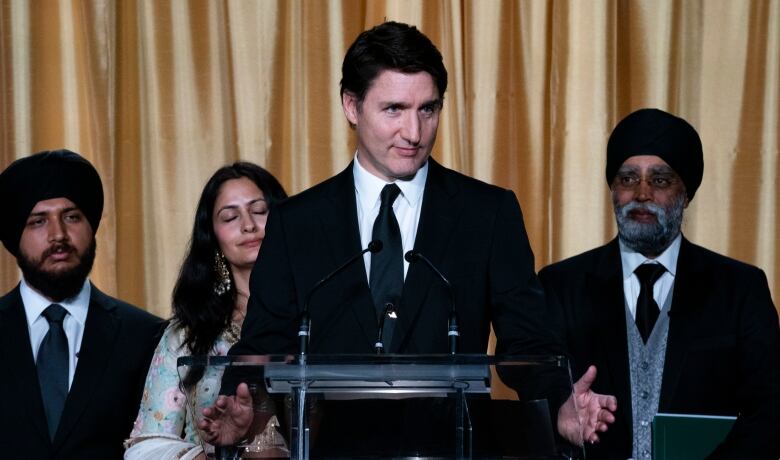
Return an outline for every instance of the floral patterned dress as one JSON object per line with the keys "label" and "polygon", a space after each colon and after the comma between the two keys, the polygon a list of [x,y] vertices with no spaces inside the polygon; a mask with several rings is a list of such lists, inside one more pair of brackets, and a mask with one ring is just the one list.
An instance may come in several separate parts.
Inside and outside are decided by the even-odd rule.
{"label": "floral patterned dress", "polygon": [[[202,442],[197,433],[194,415],[213,404],[219,393],[222,375],[220,371],[209,369],[195,386],[189,400],[180,389],[177,368],[178,357],[190,355],[189,350],[182,346],[185,331],[174,323],[168,326],[154,354],[146,380],[139,412],[129,439],[125,443],[125,459],[192,459],[204,452],[211,453],[214,448]],[[220,335],[215,344],[214,355],[224,356],[237,339],[228,329]]]}

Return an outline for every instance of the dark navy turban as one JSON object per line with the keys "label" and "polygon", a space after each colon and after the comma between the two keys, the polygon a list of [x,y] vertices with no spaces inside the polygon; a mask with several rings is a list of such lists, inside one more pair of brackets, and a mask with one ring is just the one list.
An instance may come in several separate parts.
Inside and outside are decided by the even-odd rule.
{"label": "dark navy turban", "polygon": [[688,200],[692,200],[703,178],[703,156],[702,143],[696,130],[686,121],[669,113],[656,109],[639,109],[630,114],[617,124],[609,138],[607,150],[606,181],[611,185],[620,166],[631,156],[644,155],[655,155],[664,160],[680,177],[685,185]]}
{"label": "dark navy turban", "polygon": [[4,214],[0,228],[0,238],[5,246],[13,255],[17,256],[20,239],[30,213],[38,202],[55,198],[66,198],[73,202],[84,214],[91,226],[94,234],[97,230],[101,219],[104,201],[101,179],[92,164],[76,153],[66,150],[40,152],[13,162],[0,175],[0,196],[4,205]]}

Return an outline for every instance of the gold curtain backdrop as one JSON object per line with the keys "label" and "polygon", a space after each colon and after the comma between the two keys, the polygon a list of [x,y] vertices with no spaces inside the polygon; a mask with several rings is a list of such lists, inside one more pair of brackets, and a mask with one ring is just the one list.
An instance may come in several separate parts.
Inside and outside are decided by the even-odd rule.
{"label": "gold curtain backdrop", "polygon": [[[686,117],[699,131],[705,148],[705,180],[685,214],[684,233],[695,242],[765,269],[776,300],[780,289],[778,153],[780,132],[780,1],[625,1],[371,0],[99,1],[3,0],[0,10],[0,168],[35,151],[65,147],[80,152],[96,165],[104,181],[106,205],[98,237],[98,255],[92,279],[105,291],[166,317],[170,315],[170,295],[189,237],[197,200],[204,182],[218,166],[241,159],[257,162],[273,172],[291,193],[299,192],[343,169],[354,155],[354,137],[341,111],[338,86],[342,56],[359,32],[388,19],[416,24],[441,50],[451,77],[434,156],[446,166],[515,191],[521,201],[538,268],[609,241],[616,232],[604,174],[606,140],[616,121],[639,107],[658,107]],[[20,277],[12,256],[0,253],[0,291],[10,290]]]}

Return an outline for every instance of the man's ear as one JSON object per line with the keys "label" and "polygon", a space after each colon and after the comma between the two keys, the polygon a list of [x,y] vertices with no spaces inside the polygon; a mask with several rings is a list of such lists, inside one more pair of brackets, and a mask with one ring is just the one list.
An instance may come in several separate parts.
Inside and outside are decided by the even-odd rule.
{"label": "man's ear", "polygon": [[353,128],[357,123],[358,118],[359,102],[357,97],[355,94],[348,91],[345,91],[342,95],[342,106],[345,116],[350,124]]}

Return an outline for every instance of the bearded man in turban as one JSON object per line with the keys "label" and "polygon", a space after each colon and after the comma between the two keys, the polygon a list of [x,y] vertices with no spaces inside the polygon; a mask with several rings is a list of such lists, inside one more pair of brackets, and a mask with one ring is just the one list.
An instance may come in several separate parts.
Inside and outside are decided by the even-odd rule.
{"label": "bearded man in turban", "polygon": [[572,361],[573,378],[578,378],[593,364],[599,371],[592,390],[618,397],[616,420],[597,445],[588,446],[588,458],[651,459],[651,422],[658,412],[739,416],[725,440],[715,449],[715,458],[780,458],[780,328],[765,274],[760,269],[709,251],[688,241],[681,233],[682,214],[695,194],[703,178],[703,156],[701,140],[693,127],[683,119],[657,109],[641,109],[627,116],[614,128],[607,146],[606,180],[610,188],[619,236],[606,245],[544,268],[539,275],[558,331]]}
{"label": "bearded man in turban", "polygon": [[101,180],[95,168],[78,154],[65,150],[41,152],[15,161],[0,174],[0,194],[4,208],[0,237],[7,250],[15,256],[23,278],[12,291],[0,298],[0,359],[6,370],[0,381],[0,456],[31,459],[121,459],[124,452],[122,442],[130,430],[137,411],[147,370],[163,324],[159,318],[101,292],[88,279],[95,256],[95,236],[103,210],[103,193]]}

